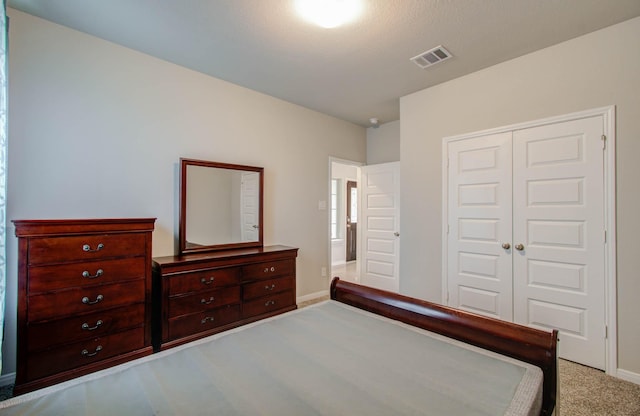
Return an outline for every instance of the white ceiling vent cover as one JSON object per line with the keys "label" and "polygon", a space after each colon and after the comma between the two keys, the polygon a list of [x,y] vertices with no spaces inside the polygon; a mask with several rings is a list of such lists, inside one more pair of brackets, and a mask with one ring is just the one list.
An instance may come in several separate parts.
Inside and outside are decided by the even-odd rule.
{"label": "white ceiling vent cover", "polygon": [[433,65],[441,62],[452,57],[451,53],[444,48],[444,47],[440,45],[416,56],[410,59],[412,61],[421,68],[424,69]]}

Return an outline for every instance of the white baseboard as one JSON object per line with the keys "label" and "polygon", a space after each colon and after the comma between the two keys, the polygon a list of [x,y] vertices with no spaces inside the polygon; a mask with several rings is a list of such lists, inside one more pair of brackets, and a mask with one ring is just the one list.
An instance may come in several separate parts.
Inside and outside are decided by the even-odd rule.
{"label": "white baseboard", "polygon": [[15,382],[15,372],[6,374],[0,376],[0,387],[2,387],[16,383]]}
{"label": "white baseboard", "polygon": [[619,369],[617,369],[617,373],[616,376],[621,379],[627,381],[640,385],[640,374],[625,370]]}
{"label": "white baseboard", "polygon": [[322,290],[324,291],[317,292],[310,294],[297,297],[297,303],[304,302],[317,299],[329,295],[329,291],[327,290]]}

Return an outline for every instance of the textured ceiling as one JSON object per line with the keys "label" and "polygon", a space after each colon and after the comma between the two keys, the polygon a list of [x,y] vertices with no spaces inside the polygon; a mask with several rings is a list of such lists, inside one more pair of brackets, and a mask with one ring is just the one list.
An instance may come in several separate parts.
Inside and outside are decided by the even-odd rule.
{"label": "textured ceiling", "polygon": [[[313,26],[295,16],[291,0],[8,0],[11,7],[145,53],[366,127],[370,117],[376,117],[383,123],[399,119],[399,97],[640,15],[640,0],[364,0],[365,12],[361,19],[343,27],[328,29]],[[455,57],[428,69],[420,69],[409,59],[437,45],[445,46]]]}

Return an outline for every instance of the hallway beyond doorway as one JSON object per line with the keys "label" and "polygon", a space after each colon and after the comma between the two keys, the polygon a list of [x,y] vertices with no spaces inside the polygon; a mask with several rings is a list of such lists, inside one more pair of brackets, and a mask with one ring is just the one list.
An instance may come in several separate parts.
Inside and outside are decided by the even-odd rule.
{"label": "hallway beyond doorway", "polygon": [[349,262],[337,265],[333,265],[331,269],[331,278],[335,277],[339,277],[341,280],[345,280],[351,282],[359,282],[359,277],[357,274],[357,266],[356,261],[351,261],[353,262]]}

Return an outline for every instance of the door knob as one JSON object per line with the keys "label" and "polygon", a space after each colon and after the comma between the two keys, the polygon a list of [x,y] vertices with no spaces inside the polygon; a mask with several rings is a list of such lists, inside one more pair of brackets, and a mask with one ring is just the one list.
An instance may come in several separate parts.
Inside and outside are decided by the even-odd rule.
{"label": "door knob", "polygon": [[394,236],[399,237],[400,233],[398,232],[394,232]]}
{"label": "door knob", "polygon": [[516,250],[520,251],[524,250],[524,245],[522,244],[516,244],[515,246]]}
{"label": "door knob", "polygon": [[511,248],[510,244],[508,243],[503,243],[502,246],[503,249],[507,250]]}

